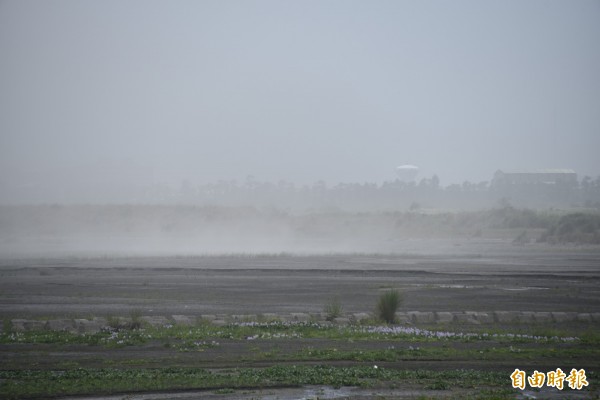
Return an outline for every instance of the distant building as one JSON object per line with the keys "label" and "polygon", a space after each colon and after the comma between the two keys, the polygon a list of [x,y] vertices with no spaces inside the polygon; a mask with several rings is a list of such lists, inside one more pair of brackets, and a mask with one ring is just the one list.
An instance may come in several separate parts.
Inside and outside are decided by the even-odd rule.
{"label": "distant building", "polygon": [[570,169],[545,169],[531,172],[505,172],[498,170],[494,175],[492,182],[492,186],[521,185],[577,185],[577,175],[575,171]]}

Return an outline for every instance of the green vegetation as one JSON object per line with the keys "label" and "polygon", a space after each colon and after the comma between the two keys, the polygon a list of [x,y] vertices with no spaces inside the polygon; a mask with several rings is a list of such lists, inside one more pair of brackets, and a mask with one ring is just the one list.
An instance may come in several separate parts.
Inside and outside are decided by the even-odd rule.
{"label": "green vegetation", "polygon": [[[0,332],[0,343],[5,344],[14,343],[47,344],[75,344],[98,345],[109,347],[120,347],[144,344],[150,341],[179,341],[183,343],[201,341],[208,342],[226,339],[234,340],[261,339],[265,340],[278,339],[315,338],[335,340],[401,340],[413,342],[436,342],[440,340],[458,342],[486,341],[493,340],[500,343],[555,342],[576,340],[572,337],[573,332],[553,329],[529,327],[528,329],[512,332],[505,329],[481,328],[472,327],[470,332],[452,332],[420,329],[413,327],[408,328],[398,326],[387,328],[383,327],[354,325],[346,326],[327,325],[316,323],[294,323],[274,321],[270,322],[252,322],[233,324],[220,327],[204,321],[194,326],[170,325],[159,327],[146,326],[139,329],[122,328],[105,330],[97,333],[77,334],[64,331],[35,330],[23,332]],[[579,340],[588,344],[600,344],[600,334],[594,330],[583,331]],[[182,349],[199,347],[183,344]]]}
{"label": "green vegetation", "polygon": [[575,213],[562,216],[557,221],[553,223],[539,240],[550,243],[569,243],[592,244],[600,244],[600,215],[589,213]]}
{"label": "green vegetation", "polygon": [[588,357],[593,359],[600,357],[600,349],[591,349],[587,347],[545,347],[509,346],[466,348],[467,349],[445,346],[431,346],[427,347],[413,346],[404,346],[397,348],[391,345],[388,349],[374,350],[339,350],[335,348],[320,349],[308,347],[289,357],[283,357],[279,353],[275,356],[277,360],[334,361],[340,360],[362,362],[394,362],[416,360],[439,361],[448,360],[485,360],[490,361],[499,360],[540,360],[545,358],[567,360],[575,357],[582,358]]}
{"label": "green vegetation", "polygon": [[399,383],[429,387],[437,386],[438,389],[452,388],[506,387],[507,377],[505,373],[464,370],[445,371],[411,370],[398,370],[373,366],[338,367],[320,365],[314,366],[285,365],[262,368],[240,368],[220,370],[216,371],[198,368],[116,369],[87,369],[40,371],[29,370],[21,371],[0,371],[0,397],[8,399],[88,394],[109,394],[123,392],[189,389],[209,389],[228,394],[234,388],[258,388],[311,385],[326,385],[335,387],[348,386],[368,387],[385,382],[392,384]]}
{"label": "green vegetation", "polygon": [[[3,363],[4,370],[0,372],[0,398],[44,398],[58,396],[91,394],[102,395],[130,392],[165,390],[203,389],[226,395],[235,391],[308,385],[375,387],[409,387],[424,390],[454,390],[464,388],[460,398],[512,398],[515,392],[507,388],[509,380],[507,372],[489,372],[458,369],[462,362],[484,362],[519,366],[534,360],[542,365],[558,365],[562,362],[587,365],[600,358],[600,335],[595,331],[586,332],[580,339],[558,337],[562,331],[545,330],[550,337],[505,333],[472,333],[429,331],[413,327],[387,326],[337,326],[323,323],[273,322],[245,322],[219,327],[204,322],[195,326],[169,325],[159,327],[125,328],[84,335],[65,332],[39,331],[0,334],[0,343],[10,346],[12,353],[22,349],[26,360],[41,352],[59,353],[66,348],[72,351],[80,346],[103,346],[109,349],[124,346],[137,347],[131,358],[108,356],[112,352],[101,352],[102,357],[86,356],[61,361],[36,364],[36,369],[15,359]],[[399,370],[391,367],[402,366],[405,361],[423,361],[424,370]],[[447,366],[456,365],[444,371],[431,371],[427,368],[443,360]],[[586,370],[590,386],[595,387],[595,371]],[[245,365],[245,368],[230,368],[231,365]]]}
{"label": "green vegetation", "polygon": [[396,318],[395,316],[396,312],[400,305],[402,301],[402,296],[398,290],[393,289],[385,292],[380,297],[377,304],[376,308],[376,312],[379,318],[389,324],[393,324]]}
{"label": "green vegetation", "polygon": [[142,317],[142,313],[140,309],[135,309],[130,312],[130,317],[131,321],[129,324],[129,328],[132,329],[139,329],[143,326],[143,322],[141,318]]}
{"label": "green vegetation", "polygon": [[326,321],[332,321],[341,316],[343,312],[343,308],[341,304],[340,300],[338,296],[336,296],[329,301],[324,307],[324,311],[326,314]]}

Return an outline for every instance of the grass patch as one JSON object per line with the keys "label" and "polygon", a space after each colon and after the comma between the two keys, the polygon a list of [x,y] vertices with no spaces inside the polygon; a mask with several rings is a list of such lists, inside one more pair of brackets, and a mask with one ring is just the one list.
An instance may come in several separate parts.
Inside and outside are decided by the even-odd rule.
{"label": "grass patch", "polygon": [[397,290],[393,289],[387,291],[381,295],[376,306],[376,313],[379,318],[383,321],[389,324],[395,323],[396,318],[395,316],[396,312],[403,300],[401,293]]}
{"label": "grass patch", "polygon": [[[600,344],[600,332],[588,331],[579,339],[559,335],[564,332],[554,330],[533,332],[513,333],[502,330],[497,331],[480,329],[473,332],[454,332],[419,329],[415,327],[389,326],[338,326],[307,322],[283,322],[275,321],[262,323],[256,322],[240,323],[219,327],[205,322],[192,327],[175,325],[168,325],[160,327],[145,326],[139,329],[108,329],[97,333],[77,334],[64,331],[33,330],[24,332],[0,332],[0,343],[86,344],[113,347],[142,344],[152,340],[182,342],[209,342],[230,339],[234,340],[261,339],[265,340],[299,338],[315,338],[337,340],[402,340],[414,342],[456,341],[465,342],[493,340],[500,343],[559,342],[579,342],[591,345]],[[199,346],[194,344],[185,345],[181,348],[193,348]]]}
{"label": "grass patch", "polygon": [[386,349],[368,350],[364,349],[348,350],[339,350],[335,348],[320,348],[306,347],[299,352],[287,357],[276,356],[276,360],[333,361],[380,362],[392,362],[422,360],[434,361],[451,360],[485,360],[489,361],[512,360],[539,360],[547,358],[564,360],[585,358],[590,359],[600,359],[600,349],[591,349],[587,347],[576,346],[558,347],[553,346],[533,347],[503,346],[480,348],[462,348],[435,346],[409,346],[397,347],[391,346]]}
{"label": "grass patch", "polygon": [[324,311],[326,315],[326,321],[332,321],[341,316],[343,312],[343,308],[340,301],[339,297],[336,296],[329,300],[329,301],[324,307]]}
{"label": "grass patch", "polygon": [[127,392],[192,389],[207,389],[225,394],[236,388],[262,388],[288,386],[314,385],[371,387],[375,385],[404,383],[425,386],[437,385],[441,387],[473,388],[481,386],[496,387],[507,387],[507,378],[505,373],[464,370],[446,371],[435,371],[421,370],[413,371],[378,368],[371,366],[347,367],[317,366],[293,366],[275,366],[264,368],[240,368],[216,371],[194,368],[120,369],[79,369],[67,371],[0,371],[0,379],[4,382],[0,388],[0,396],[7,399],[89,394],[104,395]]}

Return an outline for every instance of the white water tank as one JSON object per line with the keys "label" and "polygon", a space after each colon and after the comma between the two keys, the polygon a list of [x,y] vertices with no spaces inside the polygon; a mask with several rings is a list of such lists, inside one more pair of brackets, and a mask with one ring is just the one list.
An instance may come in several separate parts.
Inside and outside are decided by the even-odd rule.
{"label": "white water tank", "polygon": [[397,176],[400,181],[407,182],[411,182],[415,181],[417,174],[418,176],[419,169],[417,166],[411,165],[401,165],[396,168],[396,170]]}

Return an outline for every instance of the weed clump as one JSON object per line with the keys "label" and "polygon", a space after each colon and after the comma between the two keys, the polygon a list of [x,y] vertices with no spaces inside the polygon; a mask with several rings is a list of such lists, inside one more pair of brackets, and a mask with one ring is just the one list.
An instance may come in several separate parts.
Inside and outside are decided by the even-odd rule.
{"label": "weed clump", "polygon": [[387,323],[392,324],[396,321],[395,314],[397,310],[403,301],[403,297],[399,291],[394,289],[387,291],[381,295],[376,306],[376,314],[379,318]]}
{"label": "weed clump", "polygon": [[326,315],[326,321],[332,321],[341,316],[343,312],[343,308],[340,302],[339,297],[336,296],[329,301],[324,307],[324,311]]}
{"label": "weed clump", "polygon": [[528,244],[531,241],[527,234],[527,232],[528,231],[524,230],[513,240],[513,244],[522,245]]}
{"label": "weed clump", "polygon": [[137,309],[135,309],[130,311],[130,315],[131,321],[129,324],[129,328],[134,330],[142,328],[143,324],[142,315],[141,316],[141,311]]}
{"label": "weed clump", "polygon": [[142,328],[144,324],[141,313],[141,311],[137,309],[130,310],[129,318],[114,316],[106,316],[107,323],[111,330],[119,331],[120,330],[137,330]]}

